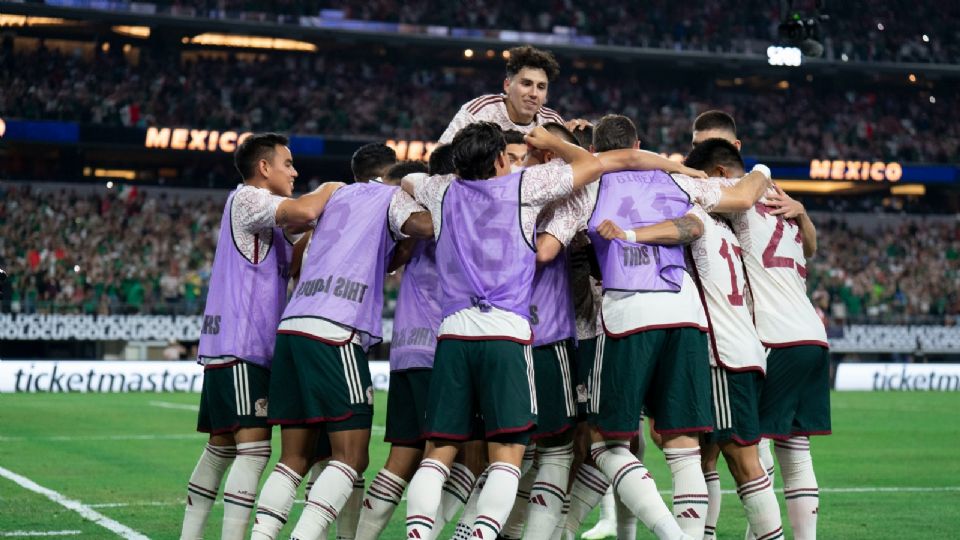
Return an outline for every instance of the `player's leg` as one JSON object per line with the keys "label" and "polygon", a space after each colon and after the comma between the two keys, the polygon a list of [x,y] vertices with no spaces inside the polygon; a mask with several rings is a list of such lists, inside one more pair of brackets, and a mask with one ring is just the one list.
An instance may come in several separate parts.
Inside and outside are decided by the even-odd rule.
{"label": "player's leg", "polygon": [[[482,421],[475,417],[473,431],[470,440],[462,444],[461,449],[453,466],[454,469],[461,465],[471,472],[475,478],[472,489],[465,504],[459,520],[456,525],[454,540],[468,540],[472,532],[473,523],[477,515],[477,503],[486,482],[489,461],[487,453],[487,445],[483,438],[484,431]],[[453,519],[455,512],[451,512],[449,506],[443,506],[445,522]]]}
{"label": "player's leg", "polygon": [[699,442],[699,433],[712,430],[710,374],[706,334],[694,328],[662,329],[662,347],[657,352],[659,363],[646,401],[650,414],[655,420],[655,429],[662,437],[663,449],[673,480],[673,514],[686,534],[696,538],[703,538],[708,504],[707,486],[702,472]]}
{"label": "player's leg", "polygon": [[717,444],[707,442],[701,437],[701,466],[707,488],[708,498],[708,504],[705,525],[704,540],[710,540],[716,537],[716,529],[722,505],[722,493],[719,474],[717,470],[720,448]]}
{"label": "player's leg", "polygon": [[[539,466],[536,462],[537,447],[536,443],[530,443],[525,449],[520,468],[521,476],[513,506],[507,520],[500,533],[500,538],[507,540],[516,540],[522,538],[525,524],[527,520],[527,512],[530,499],[530,492],[539,472]],[[538,397],[542,393],[538,389]]]}
{"label": "player's leg", "polygon": [[[637,519],[623,504],[616,495],[614,497],[614,505],[610,512],[612,519],[615,524],[617,538],[625,538],[634,539],[637,535]],[[643,463],[646,445],[644,436],[643,421],[642,418],[638,428],[639,433],[630,440],[630,451]]]}

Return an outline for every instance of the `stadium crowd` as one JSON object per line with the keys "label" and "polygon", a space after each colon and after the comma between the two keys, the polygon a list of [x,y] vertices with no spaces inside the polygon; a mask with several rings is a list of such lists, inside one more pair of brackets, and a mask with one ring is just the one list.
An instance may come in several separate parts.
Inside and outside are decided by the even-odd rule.
{"label": "stadium crowd", "polygon": [[[121,193],[112,191],[99,195],[80,195],[68,192],[46,192],[41,196],[24,185],[0,185],[0,267],[7,269],[11,282],[10,310],[27,313],[145,314],[181,313],[198,315],[204,304],[222,207],[220,200],[183,200],[167,194]],[[819,251],[809,264],[808,287],[815,302],[832,321],[902,322],[912,320],[943,320],[960,315],[960,223],[928,221],[920,216],[904,216],[871,230],[851,225],[838,215],[829,219],[817,218]],[[387,280],[387,314],[392,313],[400,278],[395,275]]]}
{"label": "stadium crowd", "polygon": [[[136,65],[119,53],[98,54],[90,61],[42,48],[34,54],[18,54],[10,47],[0,48],[0,116],[11,118],[62,120],[112,126],[194,125],[199,117],[209,129],[273,130],[293,133],[435,140],[461,105],[474,96],[497,90],[488,83],[502,76],[492,63],[479,63],[469,68],[416,64],[390,58],[325,55],[273,55],[254,62],[206,58],[177,61],[142,53]],[[788,88],[761,88],[733,77],[722,85],[715,81],[651,79],[639,73],[627,84],[621,73],[567,69],[552,87],[548,104],[568,117],[596,118],[609,111],[621,111],[636,121],[645,149],[670,152],[688,147],[690,126],[697,114],[709,108],[721,108],[740,119],[746,155],[808,158],[812,156],[946,163],[960,153],[960,126],[951,120],[960,116],[960,101],[936,96],[915,86],[839,90],[827,79],[788,84]],[[822,117],[822,110],[832,110],[830,117]]]}
{"label": "stadium crowd", "polygon": [[[662,0],[639,3],[613,3],[600,1],[540,0],[520,4],[498,0],[472,0],[465,2],[374,0],[325,0],[256,2],[248,0],[155,0],[162,9],[171,8],[217,18],[239,12],[262,15],[269,20],[282,16],[315,16],[325,9],[341,10],[346,18],[353,19],[480,29],[503,29],[550,33],[557,27],[574,29],[579,35],[592,36],[601,44],[684,50],[762,53],[770,42],[776,39],[778,22],[782,19],[779,3],[767,0],[740,2],[737,10],[730,10],[728,3],[716,0],[693,3],[681,3]],[[901,0],[879,3],[860,0],[851,2],[831,2],[825,7],[830,20],[824,23],[825,58],[839,60],[844,56],[854,61],[880,61],[952,63],[960,54],[960,39],[956,30],[960,25],[960,12],[955,4],[918,3]],[[813,14],[813,1],[792,2],[795,12]]]}

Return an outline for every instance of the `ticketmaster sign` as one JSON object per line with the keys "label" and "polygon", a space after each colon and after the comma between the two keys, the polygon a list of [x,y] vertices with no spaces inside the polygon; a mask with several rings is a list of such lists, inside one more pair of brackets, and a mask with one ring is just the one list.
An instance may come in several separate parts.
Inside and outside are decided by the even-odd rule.
{"label": "ticketmaster sign", "polygon": [[960,364],[907,364],[855,363],[843,362],[837,366],[835,390],[898,391],[960,391]]}

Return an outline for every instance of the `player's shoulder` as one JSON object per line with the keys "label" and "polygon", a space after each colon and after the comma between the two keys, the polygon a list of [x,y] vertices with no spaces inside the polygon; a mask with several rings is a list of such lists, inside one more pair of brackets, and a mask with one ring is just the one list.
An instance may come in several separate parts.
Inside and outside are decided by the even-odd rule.
{"label": "player's shoulder", "polygon": [[473,115],[477,115],[483,110],[503,103],[504,96],[501,94],[486,94],[478,97],[466,103],[461,109],[464,110]]}
{"label": "player's shoulder", "polygon": [[542,123],[555,122],[563,124],[564,120],[557,111],[546,106],[542,106],[539,111],[539,115],[542,119]]}

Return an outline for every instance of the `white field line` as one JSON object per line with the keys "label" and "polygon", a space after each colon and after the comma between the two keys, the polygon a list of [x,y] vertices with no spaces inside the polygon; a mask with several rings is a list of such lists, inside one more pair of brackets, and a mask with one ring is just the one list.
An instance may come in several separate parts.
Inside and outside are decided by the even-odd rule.
{"label": "white field line", "polygon": [[[179,403],[162,401],[150,401],[149,405],[162,408],[181,410],[186,410],[195,412],[199,412],[199,406],[197,405]],[[372,433],[379,434],[383,434],[386,427],[379,425],[372,425]]]}
{"label": "white field line", "polygon": [[205,434],[197,433],[179,434],[136,434],[69,436],[70,435],[29,437],[23,436],[0,436],[0,442],[23,441],[90,441],[113,440],[172,440],[195,439],[201,438]]}
{"label": "white field line", "polygon": [[120,523],[101,514],[90,507],[48,488],[43,487],[29,479],[0,466],[0,475],[28,490],[37,493],[66,508],[74,511],[84,518],[95,523],[128,540],[149,540],[148,537]]}
{"label": "white field line", "polygon": [[34,537],[57,536],[63,536],[78,535],[83,532],[79,530],[45,531],[27,531],[19,530],[17,531],[10,531],[0,532],[0,537]]}

